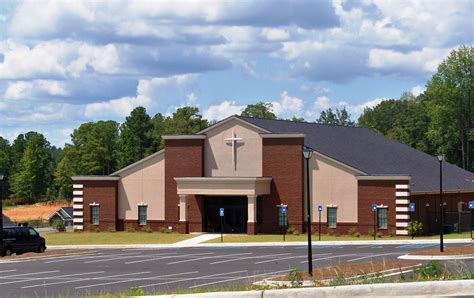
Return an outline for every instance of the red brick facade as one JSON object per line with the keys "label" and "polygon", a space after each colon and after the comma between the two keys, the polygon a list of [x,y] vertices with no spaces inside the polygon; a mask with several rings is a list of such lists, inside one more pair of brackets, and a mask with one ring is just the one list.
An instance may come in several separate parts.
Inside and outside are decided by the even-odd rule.
{"label": "red brick facade", "polygon": [[[165,218],[167,222],[174,223],[179,223],[179,197],[177,194],[177,184],[174,177],[203,177],[203,162],[204,156],[203,143],[203,139],[181,139],[179,140],[166,140],[165,145],[166,149],[165,154]],[[189,195],[187,198],[188,202],[188,222],[179,226],[179,231],[185,233],[192,231],[202,231],[202,216],[199,197]]]}
{"label": "red brick facade", "polygon": [[263,214],[261,214],[262,222],[259,232],[268,233],[274,233],[278,228],[278,212],[276,206],[283,203],[288,205],[288,225],[296,228],[302,232],[304,220],[303,219],[304,209],[303,198],[303,154],[302,154],[304,138],[263,138],[263,154],[262,163],[263,176],[268,177],[272,177],[271,190],[270,195],[266,195],[261,198],[262,202],[262,210]]}
{"label": "red brick facade", "polygon": [[[83,181],[83,221],[84,231],[94,231],[98,229],[102,231],[106,231],[110,229],[117,229],[118,207],[118,190],[117,185],[118,181]],[[99,203],[99,225],[91,225],[91,206],[90,205],[94,203]]]}

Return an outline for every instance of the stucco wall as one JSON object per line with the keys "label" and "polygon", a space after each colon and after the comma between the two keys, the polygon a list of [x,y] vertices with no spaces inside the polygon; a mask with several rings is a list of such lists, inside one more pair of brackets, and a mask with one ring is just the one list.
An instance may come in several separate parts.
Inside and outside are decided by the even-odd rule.
{"label": "stucco wall", "polygon": [[118,187],[118,219],[138,220],[138,204],[142,203],[146,203],[148,207],[147,212],[148,220],[165,220],[164,169],[165,164],[164,159],[165,154],[161,153],[156,156],[141,163],[125,171],[120,174],[121,178]]}
{"label": "stucco wall", "polygon": [[[247,177],[258,177],[262,176],[262,140],[257,131],[249,126],[237,121],[231,121],[211,130],[207,134],[207,138],[204,143],[204,173],[206,177],[222,177],[226,176]],[[234,129],[235,136],[242,139],[236,143],[236,164],[235,169],[232,163],[232,143],[224,140],[232,136],[232,129]]]}
{"label": "stucco wall", "polygon": [[[312,222],[318,221],[318,216],[317,207],[319,203],[323,206],[323,210],[321,218],[322,222],[327,222],[327,213],[326,206],[332,204],[337,206],[337,221],[346,223],[351,222],[357,222],[357,206],[358,183],[355,176],[355,172],[340,165],[331,160],[317,154],[313,154],[310,163],[311,174],[310,178],[312,181],[311,189],[312,203]],[[305,199],[306,197],[306,185],[305,187]]]}

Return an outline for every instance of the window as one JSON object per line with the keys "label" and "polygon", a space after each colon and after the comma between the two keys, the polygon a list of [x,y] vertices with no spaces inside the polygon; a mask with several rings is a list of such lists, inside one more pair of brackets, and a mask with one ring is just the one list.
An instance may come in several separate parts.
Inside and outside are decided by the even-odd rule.
{"label": "window", "polygon": [[337,224],[337,207],[327,207],[327,219],[328,227],[331,228],[336,228]]}
{"label": "window", "polygon": [[29,235],[35,237],[33,236],[38,236],[38,234],[33,228],[29,228]]}
{"label": "window", "polygon": [[146,225],[147,223],[147,206],[138,206],[138,221],[139,225]]}
{"label": "window", "polygon": [[99,223],[99,206],[91,206],[91,224],[96,225],[100,224]]}
{"label": "window", "polygon": [[388,219],[387,221],[388,208],[383,208],[385,207],[379,208],[381,207],[377,208],[378,224],[378,229],[387,229],[388,227]]}

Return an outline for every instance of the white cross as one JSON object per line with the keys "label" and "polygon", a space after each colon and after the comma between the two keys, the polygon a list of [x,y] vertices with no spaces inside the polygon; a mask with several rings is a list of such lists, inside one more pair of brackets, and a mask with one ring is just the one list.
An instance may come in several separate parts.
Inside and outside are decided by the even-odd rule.
{"label": "white cross", "polygon": [[232,136],[229,138],[223,139],[228,142],[232,142],[232,164],[235,170],[236,165],[235,162],[236,146],[235,146],[237,141],[242,140],[242,138],[238,138],[235,136],[234,129],[232,129]]}

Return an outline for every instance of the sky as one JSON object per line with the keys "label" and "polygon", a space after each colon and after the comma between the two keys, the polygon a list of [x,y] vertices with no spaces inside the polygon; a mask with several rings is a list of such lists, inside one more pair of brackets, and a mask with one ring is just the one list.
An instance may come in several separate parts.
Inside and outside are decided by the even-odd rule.
{"label": "sky", "polygon": [[70,140],[70,133],[82,123],[101,120],[115,120],[121,123],[134,107],[145,106],[151,117],[158,112],[169,115],[179,107],[187,105],[197,106],[206,119],[219,120],[234,114],[239,114],[246,105],[262,101],[273,103],[274,112],[281,118],[301,117],[313,122],[323,109],[345,107],[356,120],[366,107],[373,107],[384,99],[397,98],[405,91],[418,95],[424,91],[426,83],[450,52],[461,45],[472,45],[474,37],[474,0],[420,0],[362,0],[356,1],[334,0],[240,0],[230,1],[193,0],[155,1],[148,0],[52,1],[43,0],[25,1],[0,0],[0,135],[12,141],[18,134],[33,130],[43,133],[52,144],[61,147]]}

